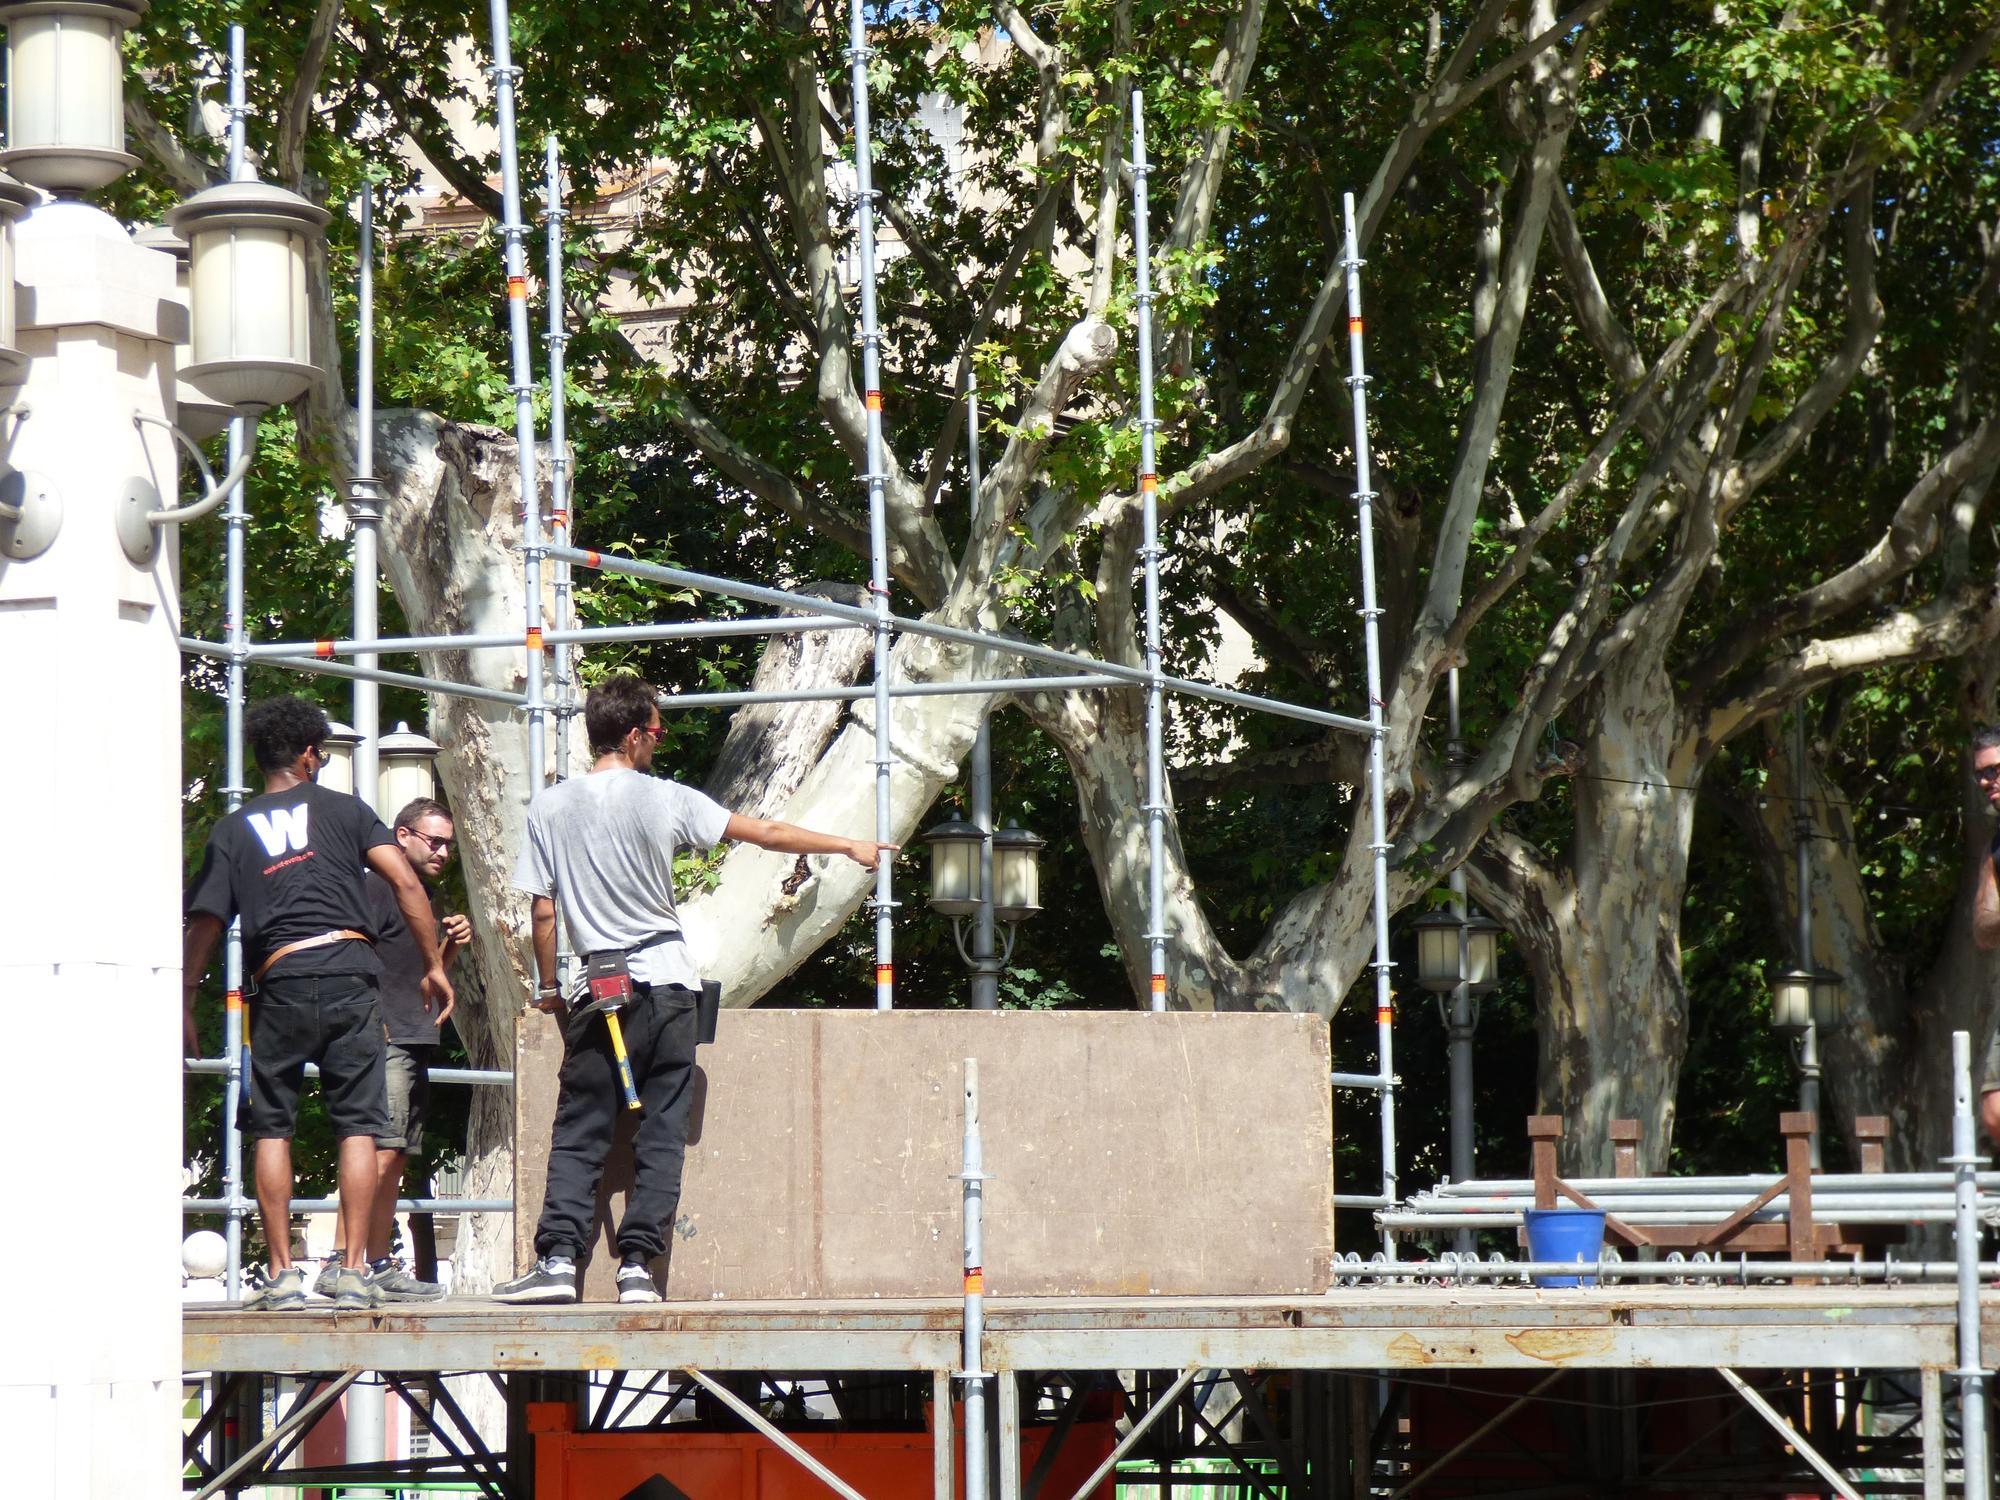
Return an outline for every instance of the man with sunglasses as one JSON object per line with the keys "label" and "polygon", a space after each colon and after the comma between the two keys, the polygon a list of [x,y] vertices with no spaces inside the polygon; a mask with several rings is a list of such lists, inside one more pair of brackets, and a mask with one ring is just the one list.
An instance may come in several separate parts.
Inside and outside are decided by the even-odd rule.
{"label": "man with sunglasses", "polygon": [[[896,846],[818,833],[795,825],[734,814],[694,789],[649,774],[662,728],[655,689],[629,675],[612,677],[590,689],[583,714],[594,761],[591,773],[542,790],[531,803],[513,884],[531,896],[533,946],[541,982],[534,1005],[546,1011],[565,1011],[557,980],[556,910],[558,905],[574,950],[596,964],[608,959],[628,974],[631,994],[619,1017],[642,1110],[633,1144],[634,1181],[615,1239],[622,1260],[615,1277],[620,1302],[658,1302],[652,1264],[665,1250],[664,1233],[677,1211],[692,1089],[700,976],[683,940],[672,886],[675,855],[681,849],[705,850],[728,838],[787,853],[842,855],[870,869]],[[571,1004],[563,1021],[564,1047],[543,1205],[535,1238],[537,1261],[525,1274],[494,1289],[495,1299],[517,1303],[568,1303],[577,1300],[577,1262],[593,1238],[598,1183],[624,1098],[607,1024],[581,1004]]]}
{"label": "man with sunglasses", "polygon": [[[421,1279],[391,1255],[396,1202],[400,1196],[409,1157],[422,1151],[430,1094],[430,1073],[453,1002],[436,1007],[422,991],[423,957],[390,884],[371,869],[364,880],[381,965],[380,1002],[386,1038],[385,1071],[388,1130],[376,1138],[377,1181],[368,1235],[368,1276],[380,1301],[432,1301],[444,1296],[441,1285]],[[391,826],[398,848],[425,886],[433,913],[437,906],[431,891],[451,858],[455,831],[449,810],[428,797],[413,799],[397,813]],[[442,960],[447,968],[471,940],[471,925],[465,914],[435,915],[432,922]],[[337,1238],[334,1251],[313,1287],[317,1294],[331,1298],[345,1254],[345,1238]]]}
{"label": "man with sunglasses", "polygon": [[[2000,835],[1996,835],[1983,862],[1973,917],[1973,938],[1979,949],[2000,949],[2000,882],[1996,882],[1996,860],[2000,860]],[[1977,788],[1992,809],[2000,812],[2000,727],[1986,727],[1975,732],[1971,744],[1972,769]],[[1980,1111],[1982,1122],[1990,1140],[2000,1147],[2000,1031],[1996,1031],[1987,1050],[1982,1071]]]}
{"label": "man with sunglasses", "polygon": [[384,1040],[376,987],[381,968],[363,881],[364,862],[388,882],[422,956],[421,991],[447,1009],[452,1000],[422,884],[382,823],[365,801],[315,785],[329,723],[318,707],[292,696],[251,704],[243,728],[266,788],[216,823],[187,896],[184,953],[184,1028],[190,1052],[198,1052],[193,1003],[201,975],[228,920],[240,916],[251,1047],[250,1102],[243,1133],[254,1143],[254,1178],[272,1274],[261,1301],[268,1310],[296,1308],[305,1302],[305,1271],[291,1262],[289,1202],[293,1183],[291,1143],[305,1066],[315,1062],[338,1146],[340,1215],[348,1253],[334,1285],[336,1306],[366,1309],[378,1301],[363,1266],[376,1173],[375,1138],[388,1130],[384,1099]]}

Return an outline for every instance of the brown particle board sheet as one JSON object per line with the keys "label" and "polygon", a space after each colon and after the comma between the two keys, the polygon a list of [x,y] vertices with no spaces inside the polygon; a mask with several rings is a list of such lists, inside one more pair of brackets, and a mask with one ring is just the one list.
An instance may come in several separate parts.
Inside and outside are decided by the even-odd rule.
{"label": "brown particle board sheet", "polygon": [[[669,1237],[668,1294],[675,1299],[865,1298],[952,1295],[960,1289],[964,1059],[978,1058],[985,1162],[985,1270],[988,1290],[1005,1296],[1284,1295],[1324,1290],[1332,1256],[1330,1047],[1326,1024],[1317,1017],[1267,1014],[748,1010],[723,1013],[716,1044],[701,1049],[681,1206]],[[517,1100],[517,1252],[528,1258],[545,1174],[560,1044],[551,1025],[531,1017],[523,1033]],[[585,1295],[610,1294],[610,1232],[630,1180],[629,1122],[613,1149]]]}

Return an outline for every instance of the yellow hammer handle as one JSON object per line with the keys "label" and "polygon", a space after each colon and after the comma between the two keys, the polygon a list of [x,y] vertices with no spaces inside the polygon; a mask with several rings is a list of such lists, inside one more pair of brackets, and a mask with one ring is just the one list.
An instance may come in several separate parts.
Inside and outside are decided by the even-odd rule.
{"label": "yellow hammer handle", "polygon": [[641,1103],[636,1091],[627,1051],[622,1036],[622,1029],[616,1012],[608,1010],[605,1014],[611,1043],[621,1080],[627,1108],[635,1111],[641,1109]]}

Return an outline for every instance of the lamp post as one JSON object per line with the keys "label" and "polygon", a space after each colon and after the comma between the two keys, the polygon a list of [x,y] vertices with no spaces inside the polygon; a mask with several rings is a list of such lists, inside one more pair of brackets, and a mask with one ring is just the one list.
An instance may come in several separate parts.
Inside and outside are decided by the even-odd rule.
{"label": "lamp post", "polygon": [[1779,974],[1772,984],[1771,1017],[1773,1028],[1789,1038],[1799,1075],[1798,1109],[1815,1117],[1809,1143],[1811,1167],[1816,1171],[1823,1165],[1820,1114],[1822,1069],[1818,1045],[1823,1034],[1837,1028],[1844,1020],[1846,1005],[1844,983],[1839,973],[1814,968],[1810,851],[1814,830],[1806,794],[1807,746],[1804,702],[1797,710],[1794,745],[1796,787],[1795,846],[1796,896],[1795,966]]}
{"label": "lamp post", "polygon": [[[918,841],[930,847],[933,873],[927,900],[933,910],[951,919],[955,943],[974,980],[975,1009],[997,1009],[998,980],[1011,956],[1020,923],[1040,913],[1038,853],[1046,845],[1043,839],[1013,823],[989,836],[972,823],[952,817],[928,830]],[[1005,932],[997,956],[990,945],[967,947],[967,921],[991,934],[1004,923]],[[981,986],[993,997],[990,1004],[977,1004]]]}
{"label": "lamp post", "polygon": [[[72,1190],[67,1162],[92,1161],[95,1191],[119,1206],[120,1244],[139,1280],[111,1302],[25,1300],[10,1330],[0,1400],[30,1392],[47,1419],[21,1426],[15,1472],[87,1476],[97,1492],[146,1497],[180,1493],[181,1038],[179,1032],[182,754],[177,526],[240,492],[241,457],[200,506],[176,507],[179,351],[219,290],[249,326],[270,315],[264,292],[226,266],[194,275],[192,316],[182,301],[174,263],[78,196],[109,184],[136,162],[124,149],[120,38],[144,3],[0,3],[8,50],[8,135],[0,190],[0,368],[0,459],[0,653],[16,712],[0,742],[0,784],[8,788],[14,844],[37,850],[42,867],[0,906],[0,981],[20,1043],[0,1059],[0,1124],[23,1139],[66,1095],[45,1061],[71,1049],[64,1018],[91,1016],[90,1090],[117,1108],[76,1113],[69,1151],[25,1154],[9,1186],[22,1202],[56,1202]],[[30,1237],[0,1248],[0,1273],[29,1285],[39,1251]],[[238,1265],[241,1218],[231,1209],[225,1269]],[[105,859],[100,839],[64,837],[78,826],[116,839],[116,858]],[[104,733],[105,702],[118,703],[118,733]],[[233,745],[227,781],[234,799],[242,768]],[[232,592],[231,631],[241,641],[240,591]],[[15,283],[25,290],[17,321],[8,326]],[[282,310],[289,329],[304,288]]]}
{"label": "lamp post", "polygon": [[442,747],[421,732],[413,731],[407,723],[399,721],[392,732],[381,736],[378,743],[378,784],[374,804],[385,819],[392,817],[413,799],[434,797],[436,792],[434,766]]}

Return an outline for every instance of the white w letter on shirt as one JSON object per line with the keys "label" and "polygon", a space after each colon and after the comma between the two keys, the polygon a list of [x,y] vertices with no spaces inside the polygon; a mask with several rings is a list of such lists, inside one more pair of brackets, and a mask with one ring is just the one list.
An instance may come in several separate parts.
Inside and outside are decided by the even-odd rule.
{"label": "white w letter on shirt", "polygon": [[289,851],[304,851],[308,843],[308,805],[301,804],[295,807],[248,814],[248,820],[270,856],[275,858]]}

